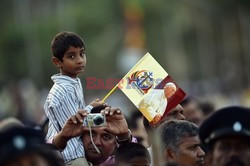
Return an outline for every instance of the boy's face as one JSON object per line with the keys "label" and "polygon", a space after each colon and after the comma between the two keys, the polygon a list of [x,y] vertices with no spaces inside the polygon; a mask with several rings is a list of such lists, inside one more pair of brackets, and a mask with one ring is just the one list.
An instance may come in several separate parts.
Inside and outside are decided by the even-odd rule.
{"label": "boy's face", "polygon": [[62,59],[62,63],[61,61],[57,59],[53,59],[53,61],[56,65],[56,66],[60,68],[60,71],[62,75],[66,75],[73,78],[76,78],[78,74],[82,73],[84,70],[86,66],[86,59],[85,50],[84,48],[74,47],[70,46],[66,52],[65,53]]}

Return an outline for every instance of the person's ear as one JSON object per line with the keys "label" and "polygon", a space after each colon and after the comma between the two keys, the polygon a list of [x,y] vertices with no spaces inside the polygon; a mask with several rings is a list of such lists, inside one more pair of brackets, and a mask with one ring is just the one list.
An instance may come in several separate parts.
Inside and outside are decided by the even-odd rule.
{"label": "person's ear", "polygon": [[61,68],[61,62],[58,58],[53,56],[52,59],[53,64],[58,68]]}
{"label": "person's ear", "polygon": [[171,149],[166,148],[164,151],[164,155],[165,159],[169,162],[174,162],[176,157],[176,156],[175,152]]}

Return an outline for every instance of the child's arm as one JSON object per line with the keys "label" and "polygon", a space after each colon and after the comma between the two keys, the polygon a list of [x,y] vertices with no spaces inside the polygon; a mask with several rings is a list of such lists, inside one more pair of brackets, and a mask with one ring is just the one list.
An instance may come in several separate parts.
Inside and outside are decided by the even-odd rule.
{"label": "child's arm", "polygon": [[54,136],[52,143],[53,145],[59,149],[63,149],[66,147],[67,143],[71,138],[76,137],[81,135],[83,130],[86,127],[84,126],[83,125],[83,120],[87,115],[87,111],[85,110],[79,110],[76,114],[70,117],[66,122],[62,129],[58,134]]}
{"label": "child's arm", "polygon": [[91,111],[94,107],[103,106],[107,106],[107,104],[99,99],[96,99],[89,104],[89,105],[84,108],[84,110],[87,110],[88,112],[92,112]]}

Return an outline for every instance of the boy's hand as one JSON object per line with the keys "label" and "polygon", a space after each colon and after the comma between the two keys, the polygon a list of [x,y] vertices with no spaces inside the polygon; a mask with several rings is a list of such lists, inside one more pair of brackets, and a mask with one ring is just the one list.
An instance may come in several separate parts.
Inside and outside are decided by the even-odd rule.
{"label": "boy's hand", "polygon": [[99,99],[96,99],[89,104],[94,107],[101,106],[103,105],[104,106],[108,105]]}

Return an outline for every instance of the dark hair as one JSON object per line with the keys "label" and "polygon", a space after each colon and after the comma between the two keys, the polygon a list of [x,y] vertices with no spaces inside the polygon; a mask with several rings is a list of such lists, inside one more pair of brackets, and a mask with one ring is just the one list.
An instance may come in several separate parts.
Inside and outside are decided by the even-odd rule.
{"label": "dark hair", "polygon": [[200,104],[198,100],[195,98],[191,96],[187,96],[184,100],[181,101],[180,105],[184,107],[185,106],[194,101],[195,102],[199,105]]}
{"label": "dark hair", "polygon": [[44,133],[46,135],[48,131],[49,121],[49,120],[46,116],[46,118],[43,122],[40,127],[41,129]]}
{"label": "dark hair", "polygon": [[16,127],[8,130],[2,133],[0,133],[0,165],[6,165],[15,164],[21,158],[27,156],[31,157],[31,155],[35,155],[39,156],[45,160],[48,164],[50,166],[58,166],[63,165],[62,159],[58,157],[55,150],[50,146],[46,144],[44,139],[45,137],[44,133],[40,130],[24,127]]}
{"label": "dark hair", "polygon": [[136,109],[137,110],[132,111],[132,112],[129,118],[129,123],[128,124],[130,129],[137,129],[138,127],[138,122],[137,124],[138,119],[142,118],[143,116],[141,112],[140,111]]}
{"label": "dark hair", "polygon": [[163,149],[168,148],[173,149],[171,150],[177,151],[179,147],[179,145],[182,139],[186,137],[198,136],[199,132],[199,130],[198,126],[191,122],[184,120],[173,120],[165,122],[160,126],[161,138],[163,145]]}
{"label": "dark hair", "polygon": [[213,103],[208,102],[204,102],[200,104],[201,109],[205,116],[206,116],[214,112],[215,111],[215,107]]}
{"label": "dark hair", "polygon": [[17,164],[21,166],[21,164],[17,162],[21,159],[26,156],[29,158],[30,162],[32,162],[36,161],[36,158],[32,159],[32,156],[35,155],[40,157],[45,160],[48,165],[49,166],[65,166],[63,158],[57,154],[58,152],[45,146],[46,147],[40,147],[39,149],[26,151],[18,155],[14,155],[14,157],[12,154],[10,155],[2,161],[1,162],[0,164],[3,165],[17,165]]}
{"label": "dark hair", "polygon": [[102,105],[95,107],[91,110],[91,113],[99,113],[107,107],[108,106]]}
{"label": "dark hair", "polygon": [[65,53],[68,49],[70,46],[82,48],[83,46],[85,49],[85,44],[81,37],[76,34],[72,32],[68,32],[64,31],[65,32],[61,32],[54,37],[51,43],[51,47],[53,55],[53,56],[57,58],[61,61],[64,61],[62,60]]}
{"label": "dark hair", "polygon": [[145,116],[143,118],[143,124],[147,134],[149,135],[154,129],[150,124],[151,123],[147,120]]}
{"label": "dark hair", "polygon": [[149,153],[148,151],[143,145],[131,142],[130,143],[126,143],[119,146],[115,152],[115,161],[116,163],[123,162],[128,162],[132,159],[136,157],[144,157],[148,158],[151,163],[151,158]]}

